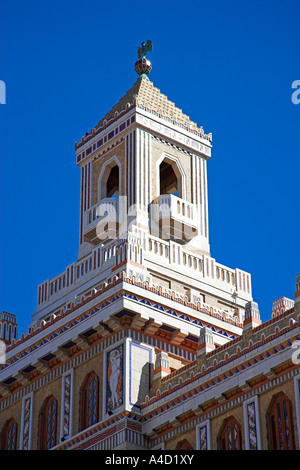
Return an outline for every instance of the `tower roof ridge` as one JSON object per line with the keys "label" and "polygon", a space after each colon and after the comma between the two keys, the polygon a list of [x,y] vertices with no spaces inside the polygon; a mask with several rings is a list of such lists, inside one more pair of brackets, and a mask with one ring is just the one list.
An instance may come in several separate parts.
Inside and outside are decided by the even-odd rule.
{"label": "tower roof ridge", "polygon": [[139,94],[139,90],[144,79],[143,78],[139,78],[134,84],[126,93],[125,95],[121,97],[117,103],[112,107],[98,123],[95,127],[95,129],[97,129],[102,126],[104,121],[106,120],[107,122],[114,117],[115,113],[117,112],[119,113],[125,109],[127,103],[132,104],[133,104],[134,98]]}

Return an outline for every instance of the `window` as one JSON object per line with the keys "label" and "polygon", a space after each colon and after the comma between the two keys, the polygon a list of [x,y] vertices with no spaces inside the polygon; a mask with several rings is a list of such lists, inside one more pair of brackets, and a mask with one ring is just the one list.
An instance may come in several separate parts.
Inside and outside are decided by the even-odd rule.
{"label": "window", "polygon": [[193,450],[193,448],[189,442],[185,439],[181,441],[177,444],[176,449],[177,450]]}
{"label": "window", "polygon": [[112,197],[118,198],[120,194],[121,188],[120,172],[121,167],[114,156],[108,163],[103,166],[98,179],[98,201],[107,198],[114,198]]}
{"label": "window", "polygon": [[242,450],[241,441],[241,427],[237,420],[233,417],[229,417],[231,418],[226,419],[221,428],[219,435],[219,450]]}
{"label": "window", "polygon": [[1,450],[16,450],[17,430],[17,424],[14,419],[10,419],[6,424],[4,428],[3,429],[1,439]]}
{"label": "window", "polygon": [[271,450],[294,450],[293,420],[292,419],[292,412],[291,401],[284,393],[280,393],[272,400],[269,411],[267,416],[269,428],[269,446]]}
{"label": "window", "polygon": [[160,165],[160,193],[161,195],[168,194],[173,194],[177,196],[178,196],[178,184],[177,177],[172,166],[164,160]]}
{"label": "window", "polygon": [[119,195],[119,169],[118,165],[116,165],[111,168],[106,184],[107,197],[118,197]]}
{"label": "window", "polygon": [[57,401],[54,397],[50,397],[46,402],[43,407],[41,414],[41,434],[40,432],[41,437],[40,446],[41,450],[45,450],[50,449],[55,446],[56,442],[57,415]]}
{"label": "window", "polygon": [[85,429],[89,427],[98,422],[99,416],[98,411],[99,405],[98,407],[99,399],[98,401],[99,391],[99,381],[98,377],[94,372],[88,376],[82,389],[81,408],[81,430]]}

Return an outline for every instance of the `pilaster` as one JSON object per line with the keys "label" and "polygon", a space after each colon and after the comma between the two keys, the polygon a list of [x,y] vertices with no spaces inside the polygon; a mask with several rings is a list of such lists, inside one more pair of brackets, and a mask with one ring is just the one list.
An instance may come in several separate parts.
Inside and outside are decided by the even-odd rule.
{"label": "pilaster", "polygon": [[243,330],[246,331],[254,328],[261,324],[260,314],[258,306],[259,305],[255,302],[252,301],[245,304],[245,317],[243,326]]}

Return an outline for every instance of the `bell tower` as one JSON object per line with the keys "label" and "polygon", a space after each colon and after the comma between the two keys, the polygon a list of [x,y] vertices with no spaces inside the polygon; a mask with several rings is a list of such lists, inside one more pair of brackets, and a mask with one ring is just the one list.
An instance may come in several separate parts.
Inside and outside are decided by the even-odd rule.
{"label": "bell tower", "polygon": [[157,237],[163,243],[173,243],[197,255],[210,255],[208,227],[207,174],[206,162],[211,156],[211,134],[204,134],[203,128],[199,127],[172,102],[153,85],[148,76],[152,68],[151,62],[145,57],[147,53],[152,51],[152,42],[148,41],[138,48],[138,59],[135,65],[135,70],[139,76],[135,84],[104,117],[80,142],[75,144],[77,165],[81,168],[81,189],[79,259],[85,256],[97,246],[119,237],[123,238],[128,231],[142,230],[143,236],[150,235]]}
{"label": "bell tower", "polygon": [[75,143],[75,159],[81,173],[80,184],[80,218],[78,259],[55,278],[44,281],[38,288],[38,304],[34,319],[37,325],[57,314],[63,304],[66,310],[73,303],[75,307],[81,299],[120,278],[132,279],[184,303],[190,303],[235,325],[243,323],[246,304],[252,301],[250,274],[237,268],[232,269],[217,262],[211,255],[209,240],[207,173],[207,161],[211,158],[212,142],[212,133],[207,133],[155,86],[148,77],[153,67],[148,57],[153,51],[152,43],[149,39],[138,47],[138,57],[134,67],[138,77],[134,84],[120,99],[80,141]]}
{"label": "bell tower", "polygon": [[[147,55],[152,52],[152,42],[148,40],[139,47],[135,70],[139,76],[132,87],[76,146],[76,161],[81,173],[79,257],[53,279],[47,279],[38,286],[37,307],[27,333],[17,339],[16,317],[4,311],[0,315],[0,354],[1,448],[72,450],[185,450],[218,448],[259,449],[268,445],[268,426],[262,425],[266,418],[271,423],[275,404],[288,410],[299,398],[300,377],[290,349],[296,345],[299,319],[300,275],[297,276],[295,302],[284,297],[273,304],[273,319],[262,325],[258,305],[252,298],[250,274],[240,269],[226,267],[211,256],[208,230],[207,163],[211,155],[211,134],[207,134],[155,87],[148,77],[152,67]],[[294,449],[293,420],[286,419],[286,444],[273,447]],[[259,410],[269,402],[270,414],[263,416]],[[271,426],[272,436],[283,434]]]}

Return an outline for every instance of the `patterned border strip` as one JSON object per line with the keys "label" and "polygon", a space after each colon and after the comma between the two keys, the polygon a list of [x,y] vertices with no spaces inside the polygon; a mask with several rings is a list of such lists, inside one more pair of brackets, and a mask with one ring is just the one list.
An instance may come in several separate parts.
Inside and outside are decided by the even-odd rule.
{"label": "patterned border strip", "polygon": [[22,449],[25,450],[29,450],[30,448],[30,434],[31,418],[32,398],[31,396],[27,398],[25,398],[24,405],[24,416],[23,423],[22,444]]}
{"label": "patterned border strip", "polygon": [[113,434],[119,432],[125,428],[125,421],[122,421],[109,429],[104,431],[101,433],[89,439],[83,443],[75,446],[72,448],[78,450],[83,450],[89,447],[90,447],[96,443],[109,437]]}
{"label": "patterned border strip", "polygon": [[[90,348],[84,350],[84,351],[63,364],[59,365],[51,371],[47,372],[41,377],[39,377],[30,383],[18,389],[14,390],[11,394],[0,399],[0,410],[5,408],[18,400],[30,392],[38,389],[71,369],[88,360],[103,350],[112,346],[117,342],[129,337],[136,341],[146,343],[153,347],[164,349],[168,352],[180,356],[180,352],[179,348],[147,335],[139,331],[131,330],[127,328],[123,328],[112,335],[104,339]],[[191,352],[181,357],[190,360]]]}
{"label": "patterned border strip", "polygon": [[[142,296],[124,291],[124,297],[125,297],[138,302],[167,314],[171,315],[182,320],[189,322],[201,327],[208,326],[212,331],[217,333],[228,338],[234,339],[236,335],[229,334],[226,330],[222,329],[216,329],[216,327],[200,320],[190,315],[179,312],[177,310],[167,307],[162,304],[146,299]],[[211,316],[216,316],[210,314],[207,310],[203,309],[202,308],[201,312]],[[148,291],[156,291],[153,293],[157,294],[156,289],[149,288]],[[188,307],[194,306],[192,308],[196,309],[195,305],[187,303]],[[179,299],[177,299],[174,301],[184,304],[184,302]],[[171,297],[164,294],[163,296],[168,298],[172,301]],[[162,295],[161,293],[157,295]]]}
{"label": "patterned border strip", "polygon": [[[131,330],[124,329],[88,350],[83,351],[81,354],[67,363],[48,373],[43,377],[38,379],[34,382],[25,386],[22,390],[17,390],[7,397],[3,397],[0,401],[0,409],[2,409],[26,394],[30,391],[40,387],[46,382],[50,381],[59,374],[73,367],[86,360],[93,355],[97,354],[103,347],[107,347],[112,344],[116,337],[123,338],[125,333],[127,334]],[[205,375],[227,363],[228,363],[249,352],[294,328],[294,327],[288,327],[276,333],[276,335],[272,335],[242,351],[237,353],[226,360],[221,361],[217,366],[213,366],[206,370],[188,379],[177,388],[184,386],[198,378]],[[227,372],[228,377],[256,363],[257,361],[276,353],[285,348],[291,346],[292,339],[285,345],[280,345],[265,352],[257,357],[238,366]],[[136,335],[142,335],[142,340],[152,345],[157,346],[156,342],[154,338],[149,338],[145,335],[139,332],[131,332],[133,338],[136,339]],[[170,378],[172,379],[177,375],[190,368],[195,367],[196,363],[194,360],[192,363],[179,370],[174,372]],[[142,408],[158,400],[169,393],[165,390],[159,397],[155,396],[143,405]],[[221,347],[224,352],[224,346],[229,347],[237,341],[234,340]],[[227,378],[225,373],[224,376],[218,377],[216,381],[221,381]],[[217,349],[208,355],[220,352],[220,348]],[[207,388],[215,383],[213,379]],[[294,340],[300,339],[300,335],[294,338]],[[172,391],[176,390],[173,386]]]}
{"label": "patterned border strip", "polygon": [[123,429],[127,428],[140,433],[141,431],[141,425],[137,421],[139,420],[139,416],[126,411],[117,414],[107,420],[97,424],[91,428],[70,439],[70,440],[54,448],[56,450],[68,450],[73,449],[80,450],[91,446],[98,442],[107,438]]}
{"label": "patterned border strip", "polygon": [[[67,331],[113,303],[121,298],[127,298],[141,303],[178,318],[189,322],[201,327],[204,326],[209,326],[213,331],[226,337],[229,339],[233,339],[235,335],[231,335],[225,330],[218,330],[212,325],[205,323],[194,317],[173,309],[167,307],[160,303],[146,299],[143,296],[137,295],[122,289],[123,290],[103,300],[98,305],[85,312],[43,338],[25,349],[11,358],[4,364],[0,365],[0,372],[9,366],[11,366],[19,360],[35,351],[50,341],[56,338]],[[21,339],[19,340],[11,346],[7,348],[7,352],[24,342],[32,338],[46,328],[58,321],[63,317],[74,311],[73,307],[62,315],[59,315],[53,320],[44,326],[25,336],[23,334]],[[93,295],[76,306],[76,309],[104,292],[100,291]],[[158,295],[162,295],[155,288],[149,288],[148,290]],[[137,286],[145,289],[144,285],[140,283],[133,283]],[[187,304],[187,306],[197,310],[197,307],[193,304]],[[133,284],[132,280],[124,279],[124,281]],[[204,310],[203,313],[211,315],[208,311]],[[116,283],[117,284],[123,281],[120,278]],[[175,300],[175,302],[184,303],[178,299],[179,300]],[[167,297],[165,294],[161,296]],[[111,284],[110,288],[114,286]]]}
{"label": "patterned border strip", "polygon": [[198,424],[200,424],[207,420],[227,411],[238,405],[242,404],[245,400],[268,390],[295,376],[300,372],[300,368],[294,370],[281,375],[260,386],[258,386],[255,390],[251,390],[223,404],[221,404],[213,409],[206,412],[200,416],[198,416],[186,423],[173,428],[161,436],[152,440],[151,443],[150,448],[158,445],[163,442],[167,441],[176,435],[177,436],[182,433],[189,429],[194,428]]}
{"label": "patterned border strip", "polygon": [[[20,339],[7,347],[6,352],[10,351],[17,346],[31,339],[36,335],[49,327],[53,324],[95,298],[97,296],[102,294],[123,281],[152,292],[163,297],[170,297],[165,294],[160,294],[159,291],[154,288],[147,288],[143,283],[135,282],[128,278],[121,278],[103,288],[95,294],[94,293],[88,298],[83,300],[74,307],[74,305],[68,310],[56,316],[57,317],[46,324],[26,335],[23,333]],[[68,324],[53,332],[38,342],[25,349],[11,359],[8,363],[0,365],[0,371],[25,356],[29,354],[53,338],[66,331],[71,327],[87,318],[97,312],[93,310],[97,307],[93,307],[90,311],[86,312],[73,320]],[[260,331],[272,324],[293,313],[293,308],[276,317],[256,327],[255,331]],[[200,321],[196,318],[187,314],[179,313],[174,310],[171,314],[176,315],[180,318],[192,323],[199,322],[199,326],[202,326]],[[192,303],[187,303],[187,307],[198,310],[197,306]],[[151,306],[160,310],[163,305],[155,303]],[[109,299],[102,301],[101,308],[105,308]],[[215,313],[212,315],[208,311],[203,310],[203,313],[216,317]],[[178,299],[174,299],[173,301],[183,304],[184,302]],[[117,294],[116,294],[110,298],[115,300],[114,298]],[[229,337],[225,330],[224,335]]]}
{"label": "patterned border strip", "polygon": [[[194,389],[183,394],[160,406],[155,410],[143,416],[143,422],[149,420],[167,410],[192,397],[233,376],[265,360],[281,351],[282,351],[290,347],[295,340],[300,340],[300,335],[299,335],[276,346],[246,361],[211,379],[199,385]],[[206,370],[193,375],[185,380],[180,381],[175,385],[170,387],[162,393],[160,391],[154,396],[141,405],[141,410],[167,396],[172,393],[181,389],[187,385],[192,383],[224,365],[224,361],[216,366],[213,366]],[[228,362],[234,361],[237,357],[232,357]],[[242,354],[247,354],[251,348],[249,348]]]}
{"label": "patterned border strip", "polygon": [[[250,344],[250,346],[242,351],[238,351],[234,354],[230,356],[230,359],[221,361],[216,365],[219,367],[252,351],[288,332],[293,330],[293,329],[298,327],[294,325],[292,326],[288,326],[281,330],[271,334],[266,338],[261,339],[255,343]],[[223,345],[218,347],[214,350],[210,352],[205,356],[208,358],[210,358],[224,352],[238,342],[241,342],[243,337],[241,336]],[[195,361],[179,369],[178,369],[162,379],[162,383],[166,382],[181,374],[184,370],[191,369],[196,365],[196,361]],[[216,368],[215,366],[211,366],[209,370],[206,370],[205,374],[206,373]],[[296,336],[296,339],[300,339],[300,336]],[[280,351],[275,349],[275,353]],[[287,345],[291,347],[291,344]],[[280,348],[280,345],[276,346]],[[252,342],[253,338],[250,341]],[[253,332],[256,333],[256,331]]]}
{"label": "patterned border strip", "polygon": [[[82,138],[81,142],[76,142],[75,144],[75,148],[76,154],[80,147],[81,147],[85,144],[90,140],[94,138],[95,136],[103,131],[107,128],[112,124],[117,121],[126,114],[132,109],[136,107],[136,103],[132,103],[129,107],[125,107],[124,110],[120,111],[117,116],[112,118],[107,122],[104,123],[104,120],[102,126],[97,128],[97,130],[95,130],[97,126],[93,128],[87,136],[83,137]],[[98,142],[96,141],[93,143],[95,144]]]}
{"label": "patterned border strip", "polygon": [[248,432],[249,446],[250,450],[257,450],[257,429],[256,418],[255,403],[256,402],[252,401],[247,404],[247,426]]}
{"label": "patterned border strip", "polygon": [[115,434],[108,438],[96,443],[87,449],[90,450],[111,450],[116,447],[121,445],[124,443],[129,443],[129,442],[141,447],[141,450],[147,450],[149,447],[149,442],[142,434],[137,432],[130,429],[125,428],[124,430],[120,432]]}
{"label": "patterned border strip", "polygon": [[[209,134],[208,135],[204,134],[204,131],[196,125],[196,129],[193,129],[187,125],[182,123],[179,124],[171,118],[167,118],[160,113],[156,110],[148,107],[146,109],[143,104],[139,102],[137,98],[134,98],[133,102],[128,104],[123,110],[119,112],[113,117],[109,121],[103,120],[102,126],[98,127],[96,126],[85,136],[83,136],[81,142],[75,142],[75,151],[77,152],[84,145],[90,140],[103,131],[131,110],[135,108],[147,111],[156,116],[164,120],[168,125],[171,119],[172,124],[179,128],[177,130],[182,132],[182,128],[183,129],[197,136],[207,140],[209,142],[211,142],[211,138]],[[92,143],[95,145],[96,141]],[[101,122],[102,120],[98,121]]]}

